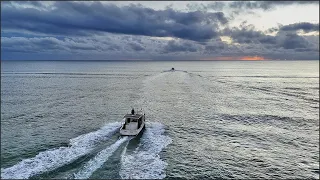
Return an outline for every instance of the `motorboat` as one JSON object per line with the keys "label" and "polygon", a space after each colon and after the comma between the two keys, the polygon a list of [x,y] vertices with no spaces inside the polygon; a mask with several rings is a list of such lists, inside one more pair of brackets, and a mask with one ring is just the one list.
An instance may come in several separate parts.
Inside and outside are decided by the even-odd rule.
{"label": "motorboat", "polygon": [[136,112],[138,113],[134,113],[134,109],[131,113],[132,114],[126,114],[123,119],[124,121],[120,129],[120,135],[125,136],[135,136],[139,134],[145,127],[145,114],[141,111],[143,110]]}

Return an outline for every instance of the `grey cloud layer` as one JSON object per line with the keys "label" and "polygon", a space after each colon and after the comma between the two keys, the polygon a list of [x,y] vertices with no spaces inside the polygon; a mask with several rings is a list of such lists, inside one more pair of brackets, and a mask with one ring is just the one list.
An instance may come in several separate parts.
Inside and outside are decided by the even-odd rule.
{"label": "grey cloud layer", "polygon": [[224,2],[220,1],[222,2],[211,2],[207,4],[199,3],[191,3],[186,6],[190,10],[199,10],[204,11],[213,10],[220,11],[228,9],[231,9],[237,11],[237,12],[241,10],[258,10],[256,9],[265,10],[269,10],[273,9],[277,7],[287,6],[295,4],[301,5],[306,4],[319,4],[319,1],[254,1],[256,2],[248,1],[242,1],[228,2]]}
{"label": "grey cloud layer", "polygon": [[314,31],[318,31],[319,33],[319,24],[315,24],[304,22],[300,23],[298,23],[286,25],[281,27],[280,30],[283,31],[295,31],[302,30],[307,33],[310,32]]}
{"label": "grey cloud layer", "polygon": [[[110,4],[80,2],[56,2],[52,5],[46,6],[44,2],[18,2],[30,8],[21,8],[10,2],[1,3],[1,30],[5,32],[1,40],[1,58],[11,57],[18,53],[30,54],[45,53],[50,53],[54,55],[65,54],[75,57],[74,54],[81,54],[80,58],[87,54],[92,60],[97,55],[102,58],[121,57],[135,57],[158,58],[218,56],[223,55],[229,56],[236,55],[264,55],[269,58],[285,54],[294,57],[319,58],[319,35],[308,36],[298,35],[298,31],[302,29],[305,33],[312,32],[319,32],[319,25],[306,22],[292,24],[271,28],[268,32],[276,32],[275,36],[268,35],[264,32],[256,30],[254,26],[243,23],[240,27],[228,28],[228,18],[221,12],[209,13],[204,11],[182,12],[172,9],[156,10],[138,5],[132,5],[121,7]],[[234,8],[259,8],[303,2],[231,2],[228,6],[233,4]],[[230,36],[236,44],[230,44],[220,40],[220,36]],[[225,2],[215,2],[210,5],[217,9],[226,8]],[[22,35],[27,31],[32,32],[27,35]],[[174,37],[168,39],[159,37]],[[262,6],[261,3],[269,4]],[[253,3],[257,5],[247,5]]]}
{"label": "grey cloud layer", "polygon": [[[224,34],[231,37],[236,42],[242,44],[258,44],[262,45],[266,48],[278,49],[278,48],[295,50],[298,51],[312,51],[317,52],[319,51],[319,47],[312,43],[306,38],[303,36],[298,35],[295,31],[302,29],[308,31],[319,31],[316,24],[305,23],[296,23],[298,24],[293,24],[285,26],[282,26],[275,36],[267,35],[261,31],[255,30],[253,26],[248,25],[244,25],[239,28],[224,29]],[[304,26],[307,24],[307,28]],[[290,31],[294,29],[294,32]]]}
{"label": "grey cloud layer", "polygon": [[254,2],[246,1],[237,1],[239,2],[234,2],[230,3],[229,7],[239,9],[256,9],[269,10],[275,8],[275,7],[284,6],[295,4],[319,4],[319,2],[317,1],[258,1]]}
{"label": "grey cloud layer", "polygon": [[[240,45],[228,44],[217,39],[211,41],[206,43],[195,43],[194,41],[179,39],[181,40],[157,40],[144,36],[139,37],[131,35],[126,36],[109,34],[108,36],[86,37],[75,37],[60,39],[52,37],[29,38],[21,37],[2,37],[2,50],[3,54],[14,53],[31,53],[36,54],[40,53],[61,54],[68,54],[75,57],[75,54],[90,55],[101,55],[102,58],[109,59],[110,55],[118,55],[118,57],[125,55],[129,57],[135,57],[139,56],[149,58],[159,55],[166,56],[172,58],[176,56],[196,56],[200,57],[204,55],[217,56],[224,55],[228,56],[235,55],[263,55],[267,57],[273,57],[277,54],[286,54],[295,57],[301,56],[307,58],[316,58],[319,54],[319,36],[309,36],[305,37],[290,33],[280,33],[275,36],[268,36],[259,31],[241,28],[243,29],[234,29],[224,32],[233,38],[234,42],[241,42]],[[95,56],[89,57],[94,59]],[[80,56],[82,59],[84,56]],[[307,54],[302,54],[307,52]]]}
{"label": "grey cloud layer", "polygon": [[188,42],[180,42],[174,41],[172,40],[171,42],[170,40],[164,48],[164,52],[163,50],[164,53],[177,52],[197,52],[198,50],[197,46],[195,44]]}
{"label": "grey cloud layer", "polygon": [[314,32],[319,32],[319,23],[315,24],[317,23],[302,22],[297,23],[285,25],[280,25],[277,27],[270,28],[266,31],[267,33],[278,32],[292,32],[294,33],[300,30],[301,30],[305,33]]}
{"label": "grey cloud layer", "polygon": [[218,24],[226,24],[228,21],[222,12],[209,13],[197,11],[195,12],[179,12],[172,9],[161,10],[157,11],[150,8],[143,7],[138,5],[134,5],[119,7],[112,4],[103,4],[99,2],[87,3],[82,2],[78,3],[72,2],[55,2],[53,7],[45,10],[41,10],[34,8],[19,8],[6,3],[2,8],[1,25],[3,29],[22,29],[34,32],[63,35],[89,35],[93,33],[97,33],[106,32],[124,34],[164,37],[168,36],[197,41],[204,41],[217,36]]}

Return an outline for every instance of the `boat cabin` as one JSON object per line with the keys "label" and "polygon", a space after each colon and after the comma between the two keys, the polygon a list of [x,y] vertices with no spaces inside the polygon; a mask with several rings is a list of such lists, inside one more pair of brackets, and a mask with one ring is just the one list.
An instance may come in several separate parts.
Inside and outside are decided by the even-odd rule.
{"label": "boat cabin", "polygon": [[136,114],[130,113],[132,114],[126,114],[123,119],[125,121],[122,125],[120,129],[120,135],[125,136],[135,136],[139,134],[144,128],[145,130],[145,115],[142,110],[140,112],[139,110]]}
{"label": "boat cabin", "polygon": [[135,128],[140,128],[141,125],[143,120],[143,115],[141,114],[127,114],[123,117],[125,118],[125,123],[124,130],[126,127],[126,125],[131,124],[137,124],[137,127]]}

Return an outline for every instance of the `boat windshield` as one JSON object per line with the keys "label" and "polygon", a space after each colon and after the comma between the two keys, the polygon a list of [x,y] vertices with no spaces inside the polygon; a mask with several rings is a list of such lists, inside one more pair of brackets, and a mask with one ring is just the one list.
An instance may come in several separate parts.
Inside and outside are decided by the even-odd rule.
{"label": "boat windshield", "polygon": [[123,117],[125,118],[138,119],[143,116],[141,115],[143,114],[137,114],[131,115],[133,114],[128,114]]}
{"label": "boat windshield", "polygon": [[137,122],[138,119],[134,119],[128,118],[127,117],[126,122],[130,123],[131,122]]}

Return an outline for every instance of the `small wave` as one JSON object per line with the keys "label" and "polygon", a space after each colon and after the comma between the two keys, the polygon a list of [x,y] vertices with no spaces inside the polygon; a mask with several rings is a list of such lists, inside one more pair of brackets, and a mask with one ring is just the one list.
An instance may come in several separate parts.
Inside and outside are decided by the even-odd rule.
{"label": "small wave", "polygon": [[120,122],[117,122],[108,124],[97,131],[82,135],[79,136],[70,140],[70,144],[69,147],[62,147],[41,152],[33,158],[23,160],[17,164],[9,168],[1,169],[1,179],[25,179],[35,175],[50,171],[72,162],[80,157],[89,153],[94,148],[94,144],[100,141],[105,140],[109,138],[116,133],[120,125]]}
{"label": "small wave", "polygon": [[160,123],[147,123],[145,132],[141,138],[141,143],[133,153],[134,154],[125,155],[125,152],[121,159],[121,167],[120,174],[121,178],[126,179],[131,179],[129,178],[138,179],[161,179],[165,178],[166,174],[165,174],[164,170],[167,165],[167,163],[160,159],[159,153],[168,145],[173,141],[170,137],[163,135],[164,131],[165,131],[164,126]]}
{"label": "small wave", "polygon": [[[291,78],[289,79],[294,78],[304,78],[302,79],[309,78],[320,78],[316,76],[265,76],[261,75],[263,76],[217,76],[220,77],[228,77],[226,78],[233,77],[238,77],[243,78],[241,77],[250,78]],[[213,77],[217,77],[215,76],[210,76]]]}
{"label": "small wave", "polygon": [[129,137],[125,137],[123,138],[122,138],[117,141],[109,147],[101,151],[92,159],[85,164],[85,165],[78,173],[74,174],[74,178],[77,179],[87,179],[99,168],[105,163],[108,159],[120,146],[123,143],[129,139],[130,139]]}
{"label": "small wave", "polygon": [[18,74],[25,75],[77,75],[94,76],[98,76],[96,75],[105,76],[131,76],[130,74],[126,74],[112,73],[84,73],[68,72],[4,72],[1,74],[15,74],[20,75]]}

